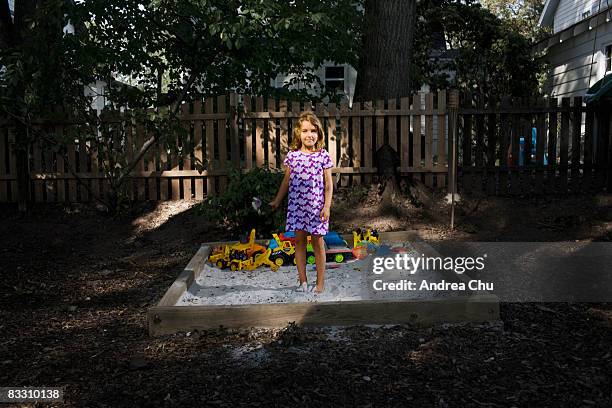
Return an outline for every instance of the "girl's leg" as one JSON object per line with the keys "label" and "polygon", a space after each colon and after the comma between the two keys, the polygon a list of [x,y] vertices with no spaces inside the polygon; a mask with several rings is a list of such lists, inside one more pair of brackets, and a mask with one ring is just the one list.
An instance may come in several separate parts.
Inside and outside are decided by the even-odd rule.
{"label": "girl's leg", "polygon": [[308,235],[306,231],[296,230],[295,235],[296,239],[295,254],[296,263],[299,277],[300,284],[307,282],[306,269],[306,255],[307,239],[307,235]]}
{"label": "girl's leg", "polygon": [[326,258],[324,241],[323,236],[319,235],[312,235],[312,243],[315,256],[316,267],[317,273],[317,280],[316,285],[315,292],[320,293],[324,290],[325,270],[326,262]]}

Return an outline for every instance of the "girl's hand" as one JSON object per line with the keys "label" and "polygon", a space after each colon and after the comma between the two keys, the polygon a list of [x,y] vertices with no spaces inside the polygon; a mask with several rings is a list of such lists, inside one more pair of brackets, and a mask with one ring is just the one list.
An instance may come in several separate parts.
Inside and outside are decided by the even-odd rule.
{"label": "girl's hand", "polygon": [[324,206],[320,213],[320,217],[323,222],[328,221],[330,216],[330,208]]}
{"label": "girl's hand", "polygon": [[280,201],[276,199],[275,199],[270,202],[269,203],[270,207],[274,208],[272,209],[277,209],[280,205]]}

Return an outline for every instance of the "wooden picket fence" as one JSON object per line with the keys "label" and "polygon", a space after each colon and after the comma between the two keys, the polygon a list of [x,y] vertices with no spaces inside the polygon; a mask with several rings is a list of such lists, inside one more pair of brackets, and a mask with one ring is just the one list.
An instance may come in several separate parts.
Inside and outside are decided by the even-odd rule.
{"label": "wooden picket fence", "polygon": [[[325,135],[325,145],[335,165],[333,172],[339,185],[346,186],[370,183],[376,175],[375,151],[386,142],[400,154],[400,175],[417,174],[430,186],[444,186],[447,169],[445,139],[446,91],[441,91],[435,94],[417,95],[396,100],[356,103],[350,108],[345,104],[316,104],[269,99],[244,95],[227,95],[199,100],[182,106],[180,120],[189,133],[188,143],[193,145],[193,153],[180,156],[154,146],[131,174],[128,189],[133,200],[200,199],[222,193],[227,187],[229,166],[246,171],[255,167],[266,166],[280,169],[289,145],[294,123],[302,111],[313,110],[322,121]],[[36,202],[86,202],[91,200],[90,193],[100,197],[109,187],[95,152],[80,142],[68,147],[68,163],[59,155],[38,145],[32,146],[30,169],[32,200]],[[16,201],[17,178],[11,128],[0,128],[0,160],[2,167],[0,174],[0,202]],[[127,127],[125,145],[129,153],[135,153],[147,136],[141,126]],[[78,183],[68,168],[74,169],[77,175],[88,187]],[[55,132],[63,132],[68,125],[57,122]],[[411,128],[418,134],[423,133],[423,137],[412,141]],[[203,172],[195,168],[197,161],[205,164]],[[441,151],[434,159],[432,149]],[[439,133],[434,135],[434,122]],[[232,114],[240,110],[238,119]],[[440,147],[433,146],[434,140]]]}
{"label": "wooden picket fence", "polygon": [[459,110],[458,133],[458,191],[469,193],[485,193],[489,195],[524,195],[580,193],[591,193],[603,190],[612,191],[612,176],[610,172],[612,161],[611,125],[610,125],[612,106],[586,107],[581,97],[521,100],[506,98],[488,103],[467,97],[462,100]]}
{"label": "wooden picket fence", "polygon": [[[127,184],[128,195],[134,200],[162,200],[199,199],[223,193],[227,187],[230,166],[245,171],[256,167],[267,166],[280,169],[289,145],[294,124],[301,111],[312,110],[322,120],[325,136],[325,145],[335,165],[333,172],[337,185],[347,187],[375,181],[378,173],[376,151],[386,143],[397,152],[397,171],[400,177],[417,178],[431,188],[448,189],[452,166],[451,143],[456,125],[458,184],[460,192],[481,192],[491,194],[540,194],[593,191],[610,187],[610,136],[609,115],[586,108],[578,97],[572,103],[565,97],[558,106],[556,99],[526,103],[505,99],[498,103],[481,104],[464,99],[459,106],[450,109],[447,92],[443,90],[394,100],[347,104],[315,104],[233,94],[206,98],[182,106],[180,120],[188,135],[183,150],[190,154],[178,154],[154,145],[132,172]],[[106,193],[109,185],[95,151],[77,140],[68,147],[67,161],[60,155],[39,145],[32,146],[30,153],[31,200],[35,202],[87,202]],[[0,123],[0,202],[15,202],[17,198],[17,177],[13,130]],[[135,154],[148,136],[142,126],[125,124],[125,140],[121,143],[128,155]],[[537,134],[534,160],[527,154],[522,164],[509,162],[508,152],[518,158],[520,137],[531,133],[535,127]],[[70,124],[46,122],[57,132],[65,132]],[[530,151],[531,137],[525,137],[525,150]],[[69,169],[73,170],[83,183],[79,183]],[[197,163],[204,163],[204,167],[198,169]]]}

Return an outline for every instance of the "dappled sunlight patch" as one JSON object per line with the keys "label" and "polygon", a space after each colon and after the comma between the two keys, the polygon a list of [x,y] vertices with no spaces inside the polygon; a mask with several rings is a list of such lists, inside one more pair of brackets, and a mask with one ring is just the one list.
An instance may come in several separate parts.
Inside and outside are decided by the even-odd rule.
{"label": "dappled sunlight patch", "polygon": [[132,221],[132,225],[134,228],[134,234],[132,238],[143,233],[152,231],[157,229],[173,217],[189,210],[196,205],[200,201],[190,200],[182,200],[178,201],[167,201],[159,202],[155,209],[139,217]]}

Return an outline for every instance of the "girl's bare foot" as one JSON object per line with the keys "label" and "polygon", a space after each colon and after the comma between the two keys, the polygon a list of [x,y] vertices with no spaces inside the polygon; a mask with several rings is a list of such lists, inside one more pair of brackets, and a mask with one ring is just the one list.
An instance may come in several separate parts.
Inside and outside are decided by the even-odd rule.
{"label": "girl's bare foot", "polygon": [[316,284],[317,285],[313,285],[310,289],[310,293],[311,292],[314,294],[320,294],[324,292],[324,286]]}
{"label": "girl's bare foot", "polygon": [[295,292],[306,292],[308,291],[307,282],[302,282],[295,290]]}

